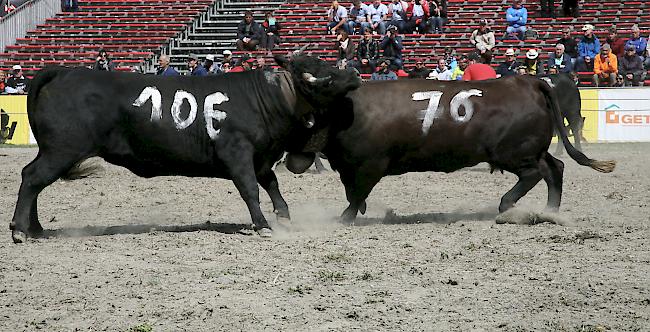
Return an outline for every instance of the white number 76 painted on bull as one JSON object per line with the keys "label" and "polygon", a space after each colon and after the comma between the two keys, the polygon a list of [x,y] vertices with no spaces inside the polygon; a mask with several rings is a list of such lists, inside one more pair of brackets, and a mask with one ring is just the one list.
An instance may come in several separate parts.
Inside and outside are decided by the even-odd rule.
{"label": "white number 76 painted on bull", "polygon": [[[195,121],[198,109],[196,98],[189,92],[182,90],[177,90],[174,96],[174,100],[171,109],[171,114],[177,129],[180,130],[187,128]],[[224,120],[228,115],[224,112],[214,109],[214,105],[218,105],[230,100],[227,96],[221,92],[217,92],[206,96],[204,103],[204,108],[203,113],[205,120],[207,133],[211,139],[216,139],[220,133],[220,129],[215,129],[212,120],[220,122]],[[151,99],[152,103],[152,107],[150,121],[158,121],[162,119],[162,99],[160,91],[155,87],[145,87],[137,99],[133,102],[133,106],[139,107],[145,104],[147,100]],[[180,107],[186,99],[190,106],[190,110],[186,119],[181,119],[181,112]]]}
{"label": "white number 76 painted on bull", "polygon": [[[423,92],[416,92],[412,94],[412,100],[417,101],[421,101],[429,99],[429,103],[427,109],[420,112],[419,119],[423,120],[422,127],[423,136],[427,134],[435,119],[441,117],[444,108],[438,106],[443,93],[442,91],[425,91]],[[450,116],[457,122],[466,122],[471,119],[474,111],[474,106],[469,98],[473,96],[482,97],[483,92],[481,90],[473,89],[459,91],[452,99],[450,103]],[[459,115],[459,109],[462,105],[466,111],[464,115]]]}

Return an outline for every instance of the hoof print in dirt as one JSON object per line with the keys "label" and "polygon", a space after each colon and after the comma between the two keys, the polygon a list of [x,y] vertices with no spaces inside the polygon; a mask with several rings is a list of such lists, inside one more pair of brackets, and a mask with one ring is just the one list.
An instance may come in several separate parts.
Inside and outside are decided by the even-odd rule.
{"label": "hoof print in dirt", "polygon": [[543,212],[541,213],[516,209],[511,209],[498,215],[494,221],[498,224],[509,224],[534,225],[544,223],[548,223],[562,225],[571,225],[570,221],[554,213]]}

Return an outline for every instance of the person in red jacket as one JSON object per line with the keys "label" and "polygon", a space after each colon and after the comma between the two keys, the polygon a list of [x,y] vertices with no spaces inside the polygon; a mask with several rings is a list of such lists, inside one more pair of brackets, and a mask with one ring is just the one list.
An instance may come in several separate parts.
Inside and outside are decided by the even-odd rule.
{"label": "person in red jacket", "polygon": [[465,70],[463,76],[463,81],[471,81],[491,79],[496,79],[496,73],[494,69],[489,65],[479,62],[480,57],[477,53],[473,52],[468,56],[468,60],[469,64]]}

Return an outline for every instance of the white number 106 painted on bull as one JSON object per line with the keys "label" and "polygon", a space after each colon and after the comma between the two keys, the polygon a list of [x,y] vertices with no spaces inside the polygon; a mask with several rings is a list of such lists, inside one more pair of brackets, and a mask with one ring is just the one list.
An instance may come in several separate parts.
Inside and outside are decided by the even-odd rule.
{"label": "white number 106 painted on bull", "polygon": [[[198,109],[196,98],[189,92],[182,90],[177,90],[174,96],[174,100],[171,109],[171,114],[177,129],[180,130],[187,128],[195,121]],[[220,129],[215,129],[212,120],[220,122],[227,117],[226,113],[218,110],[214,110],[214,105],[218,105],[230,99],[220,91],[206,96],[204,103],[203,113],[205,120],[207,133],[211,139],[216,139],[220,133]],[[161,94],[156,87],[145,87],[137,99],[133,102],[133,106],[139,107],[145,104],[147,100],[151,99],[152,103],[152,107],[150,121],[158,121],[162,119],[162,99]],[[190,110],[186,119],[181,119],[181,106],[186,99],[190,106]]]}
{"label": "white number 106 painted on bull", "polygon": [[[442,114],[443,108],[438,106],[443,93],[442,91],[426,91],[424,92],[416,92],[412,94],[412,100],[417,101],[421,101],[429,99],[428,109],[420,111],[419,118],[423,120],[422,127],[423,136],[427,134],[434,121],[435,118],[439,118]],[[482,97],[482,90],[472,89],[469,90],[463,90],[457,93],[452,99],[450,103],[450,116],[457,122],[466,122],[470,120],[474,111],[474,106],[469,97],[476,96]],[[459,109],[462,105],[466,111],[464,115],[459,115]]]}

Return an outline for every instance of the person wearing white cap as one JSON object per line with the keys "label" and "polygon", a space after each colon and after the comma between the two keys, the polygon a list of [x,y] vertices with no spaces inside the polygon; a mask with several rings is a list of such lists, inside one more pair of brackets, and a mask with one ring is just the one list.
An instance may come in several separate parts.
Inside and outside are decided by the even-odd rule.
{"label": "person wearing white cap", "polygon": [[543,63],[539,61],[539,52],[535,49],[529,49],[526,53],[526,58],[524,64],[528,75],[536,76],[545,75]]}
{"label": "person wearing white cap", "polygon": [[23,71],[21,65],[15,65],[12,67],[13,75],[7,81],[5,89],[5,92],[11,94],[27,94],[29,89],[29,85],[30,81],[23,75]]}
{"label": "person wearing white cap", "polygon": [[587,57],[594,59],[596,55],[598,55],[600,51],[600,43],[599,39],[593,34],[594,26],[590,24],[586,24],[581,28],[584,34],[580,40],[578,44],[578,58],[577,62],[576,67],[580,64],[584,62],[584,58]]}
{"label": "person wearing white cap", "polygon": [[505,53],[506,58],[505,62],[501,63],[496,70],[498,77],[512,76],[517,74],[516,70],[521,64],[516,59],[515,52],[513,48],[508,48]]}
{"label": "person wearing white cap", "polygon": [[208,73],[208,75],[212,75],[216,74],[216,70],[217,70],[214,60],[215,59],[214,55],[210,54],[208,54],[207,56],[206,54],[206,59],[203,64],[203,66]]}

